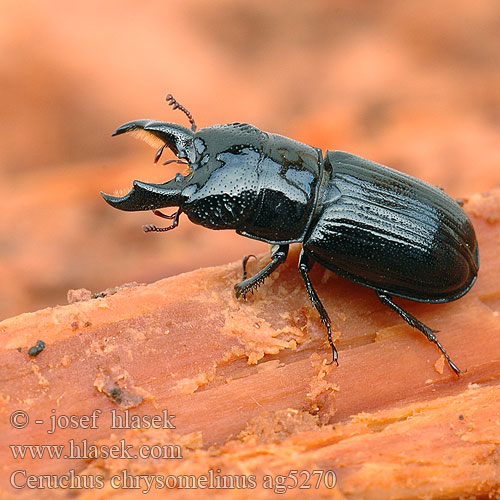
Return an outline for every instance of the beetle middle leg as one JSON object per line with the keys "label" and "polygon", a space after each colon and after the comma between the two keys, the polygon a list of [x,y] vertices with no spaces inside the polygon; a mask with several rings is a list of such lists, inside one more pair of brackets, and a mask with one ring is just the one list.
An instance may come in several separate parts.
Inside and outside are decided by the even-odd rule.
{"label": "beetle middle leg", "polygon": [[416,328],[425,335],[427,339],[435,344],[443,354],[451,369],[458,375],[465,372],[461,371],[452,361],[444,348],[437,339],[434,334],[438,332],[437,330],[433,330],[426,326],[405,310],[393,302],[391,296],[385,293],[378,291],[376,291],[378,297],[381,302],[396,312],[411,326]]}
{"label": "beetle middle leg", "polygon": [[338,365],[338,353],[332,339],[331,324],[330,319],[327,312],[313,287],[308,274],[315,262],[302,250],[299,260],[299,271],[303,279],[309,299],[318,312],[322,322],[325,326],[327,330],[328,341],[332,350],[332,361],[328,364],[333,364],[334,362]]}
{"label": "beetle middle leg", "polygon": [[245,280],[246,274],[246,264],[248,257],[244,259],[242,263],[243,267],[243,280],[234,286],[236,295],[238,299],[241,295],[244,299],[246,294],[252,291],[256,288],[278,267],[286,260],[288,254],[289,245],[274,245],[271,249],[271,261],[255,275]]}

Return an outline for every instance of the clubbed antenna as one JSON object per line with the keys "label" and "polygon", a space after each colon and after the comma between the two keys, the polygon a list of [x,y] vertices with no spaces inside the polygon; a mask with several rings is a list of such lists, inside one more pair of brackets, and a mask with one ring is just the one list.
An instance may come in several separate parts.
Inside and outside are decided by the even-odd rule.
{"label": "clubbed antenna", "polygon": [[153,210],[154,214],[162,218],[173,220],[173,222],[170,226],[166,227],[158,227],[152,224],[146,225],[142,228],[144,232],[163,232],[168,231],[174,229],[178,226],[180,214],[182,213],[182,209],[180,208],[171,215],[164,214],[159,210]]}
{"label": "clubbed antenna", "polygon": [[187,117],[191,125],[191,129],[194,133],[196,131],[197,127],[194,119],[190,112],[183,106],[179,103],[175,99],[172,94],[167,94],[166,99],[167,103],[175,109],[180,109]]}

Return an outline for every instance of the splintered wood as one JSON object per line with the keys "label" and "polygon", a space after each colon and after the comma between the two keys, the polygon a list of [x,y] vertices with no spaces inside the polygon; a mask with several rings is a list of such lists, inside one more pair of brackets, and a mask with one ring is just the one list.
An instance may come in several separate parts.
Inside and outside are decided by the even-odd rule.
{"label": "splintered wood", "polygon": [[[0,323],[1,488],[5,498],[56,498],[67,495],[69,486],[75,498],[136,498],[140,491],[153,497],[189,498],[212,493],[232,498],[265,498],[287,490],[290,497],[387,499],[481,497],[500,497],[500,190],[470,198],[463,207],[472,219],[478,236],[481,266],[477,283],[460,301],[439,305],[400,301],[411,313],[432,327],[456,364],[468,372],[458,378],[451,371],[436,348],[378,301],[373,291],[349,282],[316,265],[310,275],[334,323],[340,366],[326,364],[331,355],[323,326],[308,300],[297,269],[298,248],[294,248],[287,261],[246,302],[235,300],[233,286],[241,277],[241,263],[198,270],[147,285],[134,284],[93,295],[83,290],[70,292],[70,304],[14,317]],[[248,262],[250,274],[266,264],[268,255]],[[28,350],[42,340],[45,348],[30,357]]]}

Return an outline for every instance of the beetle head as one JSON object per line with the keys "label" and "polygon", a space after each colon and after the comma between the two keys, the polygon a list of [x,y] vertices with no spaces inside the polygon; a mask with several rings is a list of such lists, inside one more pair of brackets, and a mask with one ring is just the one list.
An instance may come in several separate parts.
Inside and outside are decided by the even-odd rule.
{"label": "beetle head", "polygon": [[[265,135],[256,128],[250,125],[237,123],[225,125],[217,125],[194,132],[178,124],[147,120],[137,120],[125,124],[116,129],[112,136],[129,133],[144,140],[153,146],[159,148],[155,158],[155,164],[166,146],[183,162],[188,164],[188,174],[184,176],[179,173],[170,181],[160,184],[152,184],[139,181],[134,181],[132,190],[124,196],[114,196],[101,193],[106,202],[115,208],[127,211],[151,210],[174,206],[182,206],[184,202],[200,201],[197,196],[220,195],[222,200],[225,183],[221,182],[220,177],[230,175],[245,186],[234,186],[237,193],[248,186],[250,177],[255,184],[256,167]],[[212,174],[221,167],[225,167],[214,182],[208,181]]]}

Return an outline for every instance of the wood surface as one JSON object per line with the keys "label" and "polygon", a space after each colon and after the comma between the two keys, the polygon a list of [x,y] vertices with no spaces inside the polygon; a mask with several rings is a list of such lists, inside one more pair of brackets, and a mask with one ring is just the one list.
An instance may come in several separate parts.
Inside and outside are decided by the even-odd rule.
{"label": "wood surface", "polygon": [[[479,242],[480,266],[478,281],[468,294],[458,301],[440,305],[398,301],[423,322],[440,331],[437,336],[457,365],[468,372],[460,377],[453,374],[436,348],[378,301],[373,291],[345,280],[316,265],[310,275],[335,325],[335,341],[339,351],[339,366],[326,364],[331,355],[319,317],[311,306],[296,268],[299,248],[295,246],[284,264],[246,302],[234,298],[233,285],[241,278],[241,262],[193,271],[146,285],[121,286],[93,297],[85,289],[69,293],[70,304],[15,316],[0,323],[0,488],[5,499],[17,493],[8,484],[13,470],[26,470],[28,475],[51,474],[61,476],[73,469],[76,474],[104,478],[103,488],[72,490],[72,498],[136,498],[138,491],[110,486],[109,479],[124,470],[133,475],[204,475],[210,468],[230,477],[256,475],[256,489],[164,489],[151,487],[150,498],[168,495],[180,498],[215,494],[230,498],[268,498],[272,491],[263,487],[263,476],[289,475],[290,471],[334,471],[337,481],[334,488],[289,489],[288,495],[315,498],[498,498],[500,494],[500,190],[472,196],[464,206],[474,225]],[[9,444],[62,444],[67,447],[70,440],[103,446],[124,442],[133,446],[179,445],[183,459],[92,458],[88,459],[13,459]],[[142,416],[161,415],[167,410],[176,429],[111,429],[111,410]],[[89,415],[100,409],[97,428],[88,430],[80,419],[77,428],[59,429],[48,435],[52,415]],[[67,489],[18,489],[19,498],[66,498]],[[9,419],[15,410],[25,410],[30,422],[24,429],[14,429]],[[268,261],[268,254],[249,261],[249,273],[254,273]],[[28,355],[28,349],[42,339],[46,348],[35,357]]]}

